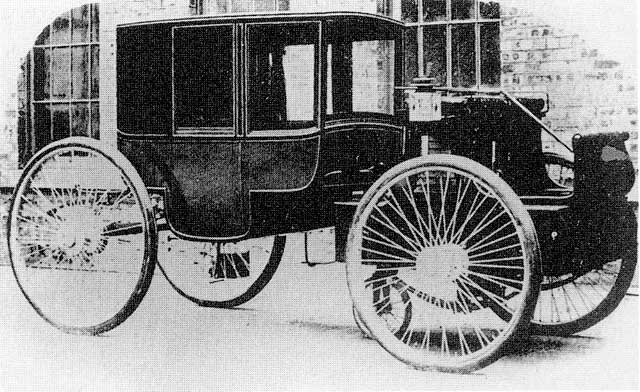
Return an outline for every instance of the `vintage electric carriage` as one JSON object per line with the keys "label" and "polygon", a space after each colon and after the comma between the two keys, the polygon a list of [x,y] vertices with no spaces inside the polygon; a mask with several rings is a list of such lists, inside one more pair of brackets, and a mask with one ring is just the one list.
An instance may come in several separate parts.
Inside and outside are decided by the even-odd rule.
{"label": "vintage electric carriage", "polygon": [[548,131],[540,120],[547,106],[544,99],[518,97],[502,91],[468,91],[433,87],[428,80],[404,80],[404,25],[389,18],[357,13],[325,13],[204,17],[122,25],[117,30],[117,149],[97,140],[76,137],[57,141],[41,149],[26,166],[14,194],[8,226],[10,257],[18,284],[36,311],[48,322],[68,333],[101,334],[121,324],[136,308],[148,289],[156,262],[176,291],[199,305],[228,308],[247,302],[262,290],[274,274],[283,255],[287,234],[335,226],[336,259],[344,262],[357,325],[395,357],[415,367],[467,372],[487,365],[528,332],[567,336],[592,326],[613,311],[628,289],[636,266],[636,215],[626,198],[635,178],[622,133],[574,137],[574,160],[543,153],[541,134]]}

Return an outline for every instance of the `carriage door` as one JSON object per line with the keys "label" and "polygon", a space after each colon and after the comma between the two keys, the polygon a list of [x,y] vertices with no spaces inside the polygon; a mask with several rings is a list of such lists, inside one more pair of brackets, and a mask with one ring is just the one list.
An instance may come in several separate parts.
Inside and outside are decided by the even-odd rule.
{"label": "carriage door", "polygon": [[246,233],[249,227],[248,193],[242,185],[240,162],[240,142],[238,136],[238,117],[237,27],[231,24],[213,25],[179,26],[173,29],[174,120],[172,170],[178,184],[174,195],[178,212],[170,216],[170,221],[177,231],[193,236],[227,238],[240,236]]}
{"label": "carriage door", "polygon": [[403,128],[396,123],[394,115],[395,105],[395,82],[401,78],[401,59],[398,55],[401,45],[397,32],[393,27],[381,26],[359,20],[327,22],[326,47],[326,119],[320,171],[324,185],[334,193],[339,189],[365,187],[397,163],[403,152]]}
{"label": "carriage door", "polygon": [[252,192],[282,192],[298,190],[307,186],[312,180],[316,171],[319,142],[319,36],[320,24],[316,22],[280,22],[276,23],[249,23],[245,29],[245,54],[246,112],[245,121],[246,137],[242,149],[243,180]]}

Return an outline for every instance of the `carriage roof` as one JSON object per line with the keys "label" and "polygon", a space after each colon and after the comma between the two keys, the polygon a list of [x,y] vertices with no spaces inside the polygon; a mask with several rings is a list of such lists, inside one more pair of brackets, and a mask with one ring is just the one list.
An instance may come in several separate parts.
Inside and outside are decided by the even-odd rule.
{"label": "carriage roof", "polygon": [[176,18],[135,22],[129,23],[119,24],[117,28],[124,28],[149,25],[170,24],[192,24],[227,22],[237,23],[241,22],[266,21],[301,21],[324,20],[349,19],[356,18],[362,20],[368,20],[378,23],[388,23],[400,26],[405,26],[402,22],[392,18],[380,15],[360,12],[330,12],[308,13],[280,12],[278,13],[236,13],[221,15],[215,15],[193,16],[182,18]]}

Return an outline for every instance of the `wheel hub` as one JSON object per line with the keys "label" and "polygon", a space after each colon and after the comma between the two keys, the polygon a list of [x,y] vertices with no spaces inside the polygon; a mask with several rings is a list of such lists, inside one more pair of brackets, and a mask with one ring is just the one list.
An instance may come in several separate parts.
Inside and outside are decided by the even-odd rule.
{"label": "wheel hub", "polygon": [[58,214],[60,218],[60,225],[56,236],[54,249],[57,249],[69,259],[73,259],[84,255],[93,255],[102,252],[106,246],[106,240],[102,234],[104,227],[99,216],[96,215],[94,210],[83,206],[71,206],[60,210]]}
{"label": "wheel hub", "polygon": [[457,284],[455,281],[467,268],[469,264],[469,257],[466,251],[460,246],[456,244],[445,244],[425,248],[421,251],[416,260],[416,269],[418,276],[418,285],[422,291],[432,297],[449,301],[454,301],[457,297]]}

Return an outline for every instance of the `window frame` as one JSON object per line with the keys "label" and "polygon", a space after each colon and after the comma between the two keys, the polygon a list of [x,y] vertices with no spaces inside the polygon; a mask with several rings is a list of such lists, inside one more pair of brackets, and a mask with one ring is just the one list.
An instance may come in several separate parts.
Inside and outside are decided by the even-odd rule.
{"label": "window frame", "polygon": [[[172,133],[176,136],[196,136],[200,137],[204,136],[219,137],[236,137],[239,133],[239,114],[238,105],[239,99],[238,76],[238,60],[239,62],[237,38],[238,34],[238,28],[237,24],[231,23],[213,23],[211,24],[177,26],[173,26],[171,30],[171,58],[172,122]],[[178,126],[176,116],[176,88],[175,65],[176,59],[175,34],[176,30],[185,29],[212,28],[225,28],[231,27],[232,55],[232,114],[233,118],[231,127],[190,127]]]}
{"label": "window frame", "polygon": [[[328,50],[332,42],[329,41],[331,34],[330,28],[326,22],[322,27],[326,29],[323,33],[323,55],[326,68],[321,71],[324,82],[324,120],[329,121],[341,120],[355,117],[368,116],[374,118],[388,119],[396,117],[398,113],[397,98],[396,94],[404,79],[404,65],[405,67],[403,52],[406,44],[403,40],[404,25],[400,31],[395,30],[390,32],[392,36],[391,39],[381,39],[378,37],[372,40],[352,40],[350,43],[374,41],[387,41],[393,43],[393,55],[390,61],[393,69],[392,75],[393,92],[391,96],[391,113],[352,111],[343,116],[334,112],[328,115],[329,103],[329,96],[332,91],[329,90],[329,79],[334,75],[329,75],[328,71],[329,65]],[[352,104],[353,106],[353,86],[351,86]]]}
{"label": "window frame", "polygon": [[[424,0],[417,0],[417,8],[418,18],[417,22],[405,22],[406,26],[410,28],[416,28],[417,34],[417,41],[418,51],[417,55],[418,67],[418,77],[425,77],[425,48],[424,31],[429,27],[445,26],[446,48],[445,52],[446,72],[446,86],[438,86],[450,89],[475,90],[499,87],[499,82],[497,86],[482,85],[482,59],[481,26],[493,24],[497,24],[500,35],[500,15],[496,18],[482,18],[480,4],[483,0],[473,0],[474,4],[474,17],[467,19],[453,19],[453,8],[452,3],[457,0],[446,0],[446,11],[445,20],[433,21],[426,21],[424,13]],[[471,87],[453,86],[453,44],[452,40],[453,34],[453,27],[461,25],[472,25],[474,30],[475,74],[475,84]],[[501,64],[502,60],[500,56],[498,60]]]}
{"label": "window frame", "polygon": [[[68,136],[72,136],[74,126],[73,106],[78,105],[83,105],[87,108],[85,117],[86,127],[86,136],[94,138],[100,138],[99,125],[95,130],[93,125],[99,124],[100,110],[100,101],[99,84],[100,68],[94,66],[94,54],[98,65],[100,61],[100,40],[99,36],[100,16],[99,3],[88,3],[70,9],[59,15],[43,29],[26,57],[29,64],[29,82],[27,96],[29,109],[28,118],[31,134],[30,139],[32,154],[41,147],[35,142],[43,137],[37,135],[44,130],[36,128],[36,107],[41,106],[47,107],[49,111],[49,141],[59,140],[58,135],[60,131],[55,129],[54,108],[66,105],[68,120]],[[53,92],[54,88],[53,63],[53,53],[55,49],[67,49],[69,53],[69,62],[67,71],[68,85],[66,98],[55,98]],[[73,52],[74,48],[85,48],[87,52],[87,64],[83,69],[87,77],[87,91],[86,98],[74,98],[74,73]],[[36,50],[49,51],[48,71],[44,74],[48,81],[48,98],[36,99],[35,71],[37,65],[44,65],[40,63],[36,64]],[[73,12],[81,9],[87,6],[88,14],[88,22],[85,40],[74,41]],[[69,23],[66,42],[60,42],[54,43],[52,39],[53,25],[62,17],[67,17]],[[98,90],[94,92],[93,85],[94,79],[98,80]],[[45,37],[47,43],[39,43],[41,37]],[[48,33],[43,36],[44,31]],[[98,119],[96,123],[94,116]]]}
{"label": "window frame", "polygon": [[[323,38],[322,30],[323,26],[321,21],[305,20],[299,21],[267,21],[249,22],[244,24],[243,35],[243,75],[242,79],[243,87],[242,112],[243,110],[243,123],[244,135],[249,137],[266,138],[277,136],[302,136],[316,133],[320,131],[321,127],[321,121],[320,106],[322,91],[320,77],[322,66],[321,61],[321,51]],[[278,26],[289,25],[302,25],[300,24],[315,25],[317,33],[314,45],[314,101],[313,106],[314,120],[315,124],[310,127],[295,129],[270,129],[252,130],[250,127],[250,117],[248,108],[250,95],[249,88],[249,52],[250,48],[249,35],[250,27],[255,26],[274,25]]]}

